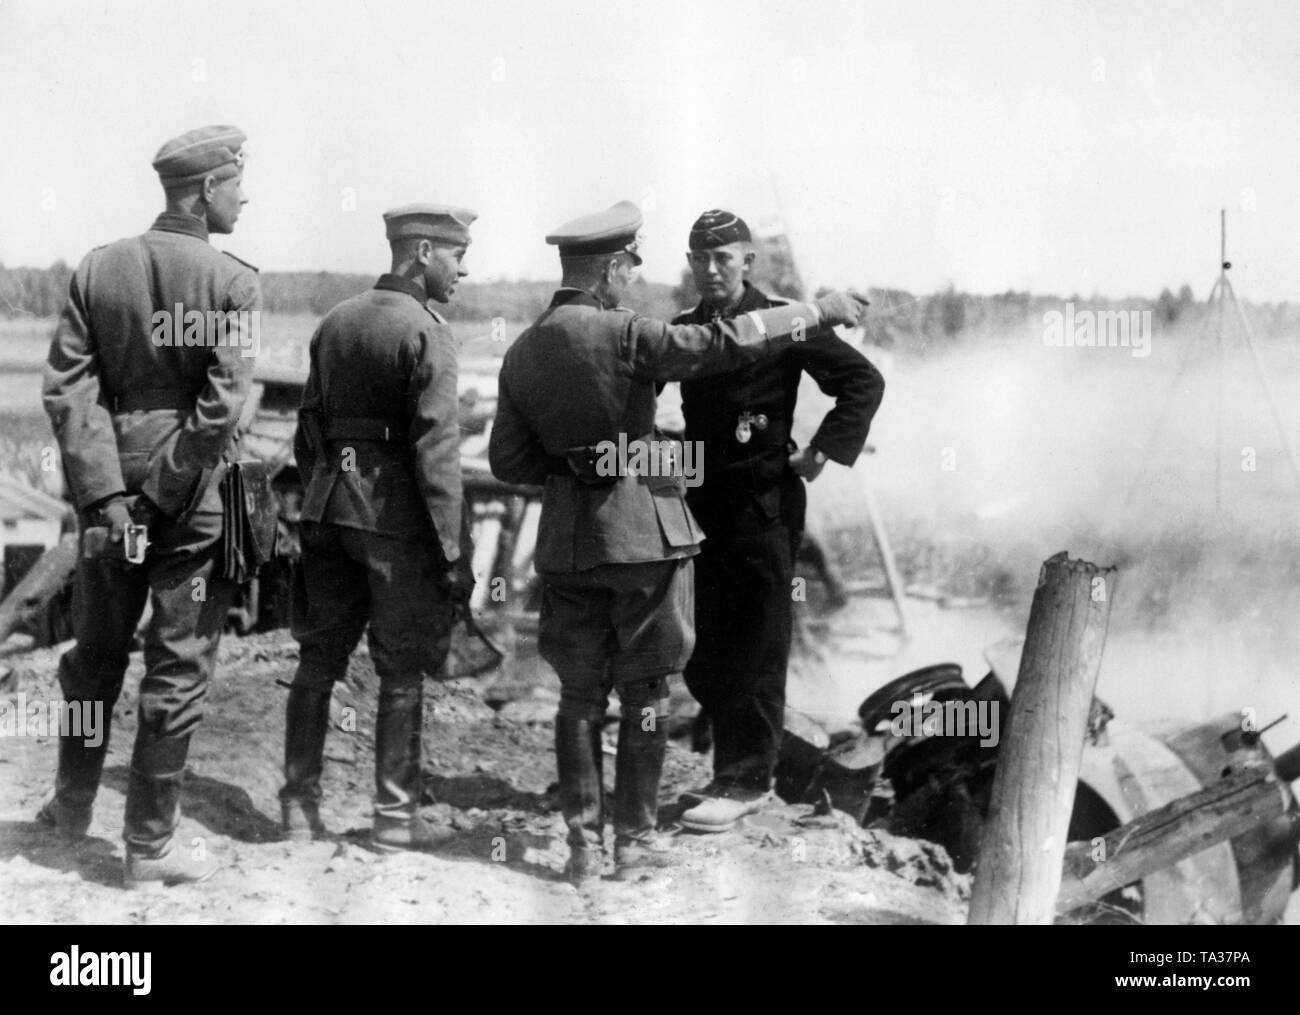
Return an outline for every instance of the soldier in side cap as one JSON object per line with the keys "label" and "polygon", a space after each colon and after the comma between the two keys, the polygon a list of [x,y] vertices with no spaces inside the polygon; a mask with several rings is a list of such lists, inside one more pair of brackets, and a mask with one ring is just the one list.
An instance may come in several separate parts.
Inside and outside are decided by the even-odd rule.
{"label": "soldier in side cap", "polygon": [[[139,688],[138,729],[128,777],[124,828],[126,881],[199,881],[213,873],[215,860],[174,843],[189,742],[198,727],[234,585],[223,576],[218,550],[223,529],[219,488],[228,455],[236,454],[238,421],[250,386],[254,347],[248,330],[262,301],[256,269],[208,244],[210,233],[232,233],[245,199],[242,189],[244,133],[231,126],[212,126],[190,132],[164,144],[153,161],[165,191],[166,208],[145,234],[95,249],[80,264],[70,283],[69,299],[52,341],[44,378],[43,400],[61,449],[67,492],[78,512],[82,528],[74,595],[75,647],[60,659],[59,678],[66,701],[110,715],[121,690],[131,644],[146,601],[153,605],[144,646],[146,671]],[[107,730],[100,743],[62,735],[55,789],[37,819],[69,840],[82,837],[88,828],[108,743]],[[124,535],[136,524],[147,526],[148,546],[140,563],[124,560]],[[206,321],[197,343],[166,340],[189,325],[169,316],[195,312]],[[212,310],[226,315],[215,331],[205,328]]]}
{"label": "soldier in side cap", "polygon": [[[715,778],[708,786],[683,798],[682,826],[697,831],[722,832],[769,800],[783,727],[787,666],[791,640],[793,563],[802,538],[806,502],[805,483],[815,480],[828,460],[851,466],[863,448],[884,389],[883,377],[860,352],[834,336],[822,342],[791,345],[776,355],[726,373],[687,379],[681,385],[686,440],[701,442],[704,449],[704,482],[687,493],[688,503],[708,536],[695,563],[696,649],[685,669],[685,681],[712,724]],[[698,306],[674,319],[674,324],[704,324],[788,304],[787,300],[765,294],[747,279],[756,257],[747,223],[729,211],[709,210],[700,215],[689,233],[687,260],[701,298]],[[797,448],[791,434],[800,379],[805,372],[835,401],[805,448]]]}
{"label": "soldier in side cap", "polygon": [[653,438],[657,383],[737,368],[803,340],[814,345],[831,325],[857,319],[856,304],[843,294],[698,325],[671,326],[618,307],[640,260],[636,235],[643,218],[634,204],[623,202],[606,211],[567,223],[546,238],[559,247],[564,280],[546,312],[507,351],[500,374],[497,414],[489,442],[492,472],[507,483],[546,484],[534,563],[545,584],[539,635],[539,652],[557,671],[563,688],[555,727],[562,813],[569,830],[569,877],[577,884],[600,872],[604,859],[604,797],[601,770],[601,726],[610,689],[617,688],[621,704],[613,811],[615,875],[622,878],[671,862],[671,852],[656,832],[658,787],[666,744],[667,680],[681,672],[693,646],[691,560],[703,537],[683,498],[682,470],[646,468],[634,459],[609,467],[610,446]]}
{"label": "soldier in side cap", "polygon": [[375,739],[376,797],[371,841],[384,849],[433,849],[453,834],[420,819],[423,680],[440,669],[447,655],[454,608],[467,605],[473,585],[472,554],[462,498],[456,352],[451,330],[431,302],[448,303],[461,277],[475,211],[421,203],[384,213],[393,266],[369,291],[340,303],[320,323],[310,343],[310,370],[301,405],[295,443],[296,461],[307,481],[302,511],[302,579],[296,591],[292,627],[300,646],[300,661],[286,707],[285,784],[281,792],[283,830],[290,839],[310,839],[325,831],[320,813],[322,763],[333,684],[345,676],[350,655],[367,627],[370,651],[380,683]]}

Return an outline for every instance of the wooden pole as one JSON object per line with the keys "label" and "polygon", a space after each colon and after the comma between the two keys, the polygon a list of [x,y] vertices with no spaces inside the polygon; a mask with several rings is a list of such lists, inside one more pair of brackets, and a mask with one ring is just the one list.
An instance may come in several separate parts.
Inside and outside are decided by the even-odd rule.
{"label": "wooden pole", "polygon": [[883,520],[876,502],[870,481],[865,479],[861,486],[862,494],[877,548],[881,558],[887,586],[895,609],[898,621],[898,630],[905,638],[908,634],[907,619],[904,602],[904,588],[902,580]]}
{"label": "wooden pole", "polygon": [[0,644],[21,624],[28,622],[63,588],[75,570],[78,550],[78,540],[76,534],[64,534],[58,543],[45,552],[28,572],[14,587],[0,605]]}
{"label": "wooden pole", "polygon": [[1055,911],[1062,915],[1219,843],[1242,834],[1285,813],[1290,797],[1268,763],[1249,767],[1210,786],[1143,815],[1106,835],[1101,843],[1071,843],[1065,857],[1064,873]]}
{"label": "wooden pole", "polygon": [[1114,568],[1104,569],[1061,552],[1044,562],[1031,609],[1023,655],[1011,706],[1013,721],[1003,739],[992,790],[989,821],[985,825],[975,876],[968,920],[971,925],[1052,923],[1088,717],[1102,655],[1113,594]]}
{"label": "wooden pole", "polygon": [[1228,263],[1226,257],[1226,210],[1221,208],[1221,271],[1218,289],[1218,316],[1216,338],[1216,366],[1215,413],[1214,504],[1216,511],[1221,507],[1222,489],[1222,459],[1224,364],[1224,342],[1226,315],[1226,295]]}

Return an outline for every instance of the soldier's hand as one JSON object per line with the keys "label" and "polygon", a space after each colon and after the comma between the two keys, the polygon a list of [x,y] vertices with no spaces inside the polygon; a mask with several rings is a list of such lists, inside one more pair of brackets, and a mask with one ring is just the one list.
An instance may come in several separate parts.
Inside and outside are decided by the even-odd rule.
{"label": "soldier's hand", "polygon": [[468,567],[454,565],[445,574],[443,584],[443,590],[453,608],[463,608],[468,604],[474,590],[475,582],[473,575]]}
{"label": "soldier's hand", "polygon": [[108,527],[110,542],[119,544],[123,539],[126,526],[132,523],[132,518],[125,499],[121,497],[114,497],[97,508],[96,525]]}
{"label": "soldier's hand", "polygon": [[838,325],[856,326],[864,309],[860,302],[847,294],[839,292],[831,292],[813,301],[821,315],[823,325],[829,326]]}
{"label": "soldier's hand", "polygon": [[151,499],[142,494],[137,500],[131,514],[135,524],[141,525],[151,528],[163,517],[163,511]]}
{"label": "soldier's hand", "polygon": [[825,456],[818,454],[812,447],[802,447],[789,457],[789,464],[792,470],[806,481],[811,482],[819,476],[824,468],[826,460]]}

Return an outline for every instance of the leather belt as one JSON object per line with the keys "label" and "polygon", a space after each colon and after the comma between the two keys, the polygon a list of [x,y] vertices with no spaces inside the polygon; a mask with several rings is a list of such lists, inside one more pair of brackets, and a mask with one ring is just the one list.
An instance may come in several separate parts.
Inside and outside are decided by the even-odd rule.
{"label": "leather belt", "polygon": [[[618,463],[618,471],[609,475],[603,475],[598,470],[599,463],[603,462],[609,450],[601,445],[619,446],[618,440],[610,440],[591,445],[580,445],[566,449],[564,455],[546,455],[547,472],[552,475],[568,476],[588,485],[612,485],[621,479],[623,463]],[[653,431],[635,440],[624,442],[624,446],[639,443],[647,444],[660,439]]]}
{"label": "leather belt", "polygon": [[119,413],[160,410],[191,411],[194,407],[197,400],[197,394],[171,389],[140,389],[111,397],[112,412]]}
{"label": "leather belt", "polygon": [[331,441],[372,441],[394,443],[405,443],[407,436],[407,427],[404,422],[388,419],[356,417],[330,419],[325,426],[325,439]]}

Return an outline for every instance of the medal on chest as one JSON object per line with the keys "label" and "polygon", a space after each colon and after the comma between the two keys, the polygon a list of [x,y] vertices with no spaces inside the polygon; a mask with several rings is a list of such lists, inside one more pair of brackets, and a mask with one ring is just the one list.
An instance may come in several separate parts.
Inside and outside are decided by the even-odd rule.
{"label": "medal on chest", "polygon": [[768,425],[768,417],[762,413],[753,413],[745,411],[740,414],[735,431],[735,439],[742,444],[747,444],[752,438],[753,430],[765,431]]}

